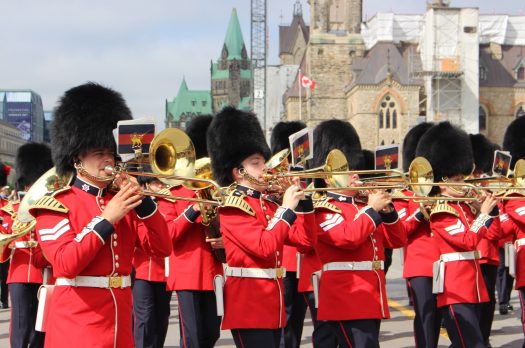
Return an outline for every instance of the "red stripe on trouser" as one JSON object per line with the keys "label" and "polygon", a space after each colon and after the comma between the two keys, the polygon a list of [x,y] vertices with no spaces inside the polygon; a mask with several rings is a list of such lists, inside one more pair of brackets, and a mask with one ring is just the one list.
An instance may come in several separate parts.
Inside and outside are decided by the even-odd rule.
{"label": "red stripe on trouser", "polygon": [[342,332],[349,347],[352,348],[352,344],[351,343],[349,337],[348,337],[343,325],[342,322],[339,322]]}
{"label": "red stripe on trouser", "polygon": [[[409,287],[409,292],[413,307],[415,315],[417,316],[416,305],[412,287],[410,281],[407,281],[408,289]],[[414,317],[413,324],[413,336],[416,348],[418,348],[418,341],[416,335],[416,317]]]}
{"label": "red stripe on trouser", "polygon": [[522,295],[522,291],[525,291],[525,289],[520,289],[518,293],[519,293],[521,310],[521,315],[522,327],[524,334],[525,332],[525,315],[524,300]]}
{"label": "red stripe on trouser", "polygon": [[456,325],[458,335],[459,335],[461,342],[462,347],[466,347],[462,336],[458,321],[457,321],[452,305],[449,305],[449,309]]}
{"label": "red stripe on trouser", "polygon": [[184,326],[183,315],[181,307],[181,304],[178,293],[176,292],[178,302],[179,306],[178,306],[180,321],[181,328],[182,334],[182,339],[184,347],[185,348],[186,348],[185,331]]}
{"label": "red stripe on trouser", "polygon": [[240,331],[241,330],[237,330],[239,340],[241,344],[241,347],[244,348],[244,345]]}

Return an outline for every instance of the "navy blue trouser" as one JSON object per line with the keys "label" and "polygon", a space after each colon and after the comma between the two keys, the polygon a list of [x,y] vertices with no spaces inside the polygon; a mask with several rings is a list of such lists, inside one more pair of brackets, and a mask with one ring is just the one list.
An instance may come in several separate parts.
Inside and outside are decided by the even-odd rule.
{"label": "navy blue trouser", "polygon": [[163,348],[169,324],[171,292],[166,290],[166,282],[156,282],[139,279],[135,279],[133,287],[134,338],[136,348],[148,347],[149,348]]}
{"label": "navy blue trouser", "polygon": [[10,260],[5,261],[7,262],[0,263],[0,301],[2,305],[7,306],[8,304],[8,292],[9,294],[7,282],[8,272],[10,264]]}
{"label": "navy blue trouser", "polygon": [[178,301],[180,333],[180,344],[181,348],[213,348],[220,335],[221,316],[217,316],[216,303],[216,299],[214,291],[180,290],[176,292]]}
{"label": "navy blue trouser", "polygon": [[415,316],[413,324],[415,344],[416,348],[432,348],[437,347],[439,338],[441,318],[441,312],[437,307],[437,299],[436,295],[432,293],[432,277],[412,277],[407,280],[411,300],[412,300]]}
{"label": "navy blue trouser", "polygon": [[509,304],[511,292],[513,287],[514,279],[509,273],[509,268],[505,266],[504,248],[499,248],[499,259],[500,261],[497,272],[496,288],[498,293],[498,300],[499,304]]}
{"label": "navy blue trouser", "polygon": [[10,343],[12,348],[43,347],[44,343],[45,334],[35,330],[35,324],[38,306],[37,294],[40,284],[34,283],[10,283],[9,286],[11,301]]}
{"label": "navy blue trouser", "polygon": [[336,348],[338,345],[338,341],[337,337],[333,331],[331,325],[326,321],[321,321],[317,320],[317,308],[315,308],[315,297],[313,292],[304,292],[302,294],[309,307],[314,327],[314,330],[312,334],[312,343],[314,348]]}
{"label": "navy blue trouser", "polygon": [[484,348],[486,347],[483,339],[479,323],[481,308],[481,304],[462,303],[444,306],[443,308],[445,317],[445,325],[450,339],[452,343],[450,347],[453,348]]}
{"label": "navy blue trouser", "polygon": [[232,329],[231,331],[235,344],[237,348],[278,348],[280,345],[282,329]]}
{"label": "navy blue trouser", "polygon": [[379,343],[380,319],[362,319],[360,320],[334,321],[329,322],[335,334],[337,335],[339,343],[339,347],[344,348],[380,348]]}
{"label": "navy blue trouser", "polygon": [[284,286],[284,295],[285,309],[287,321],[287,325],[284,329],[284,334],[281,339],[280,347],[291,348],[298,348],[300,345],[304,322],[307,306],[302,295],[298,293],[297,289],[298,287],[298,280],[296,277],[296,272],[287,272],[286,276],[283,280]]}
{"label": "navy blue trouser", "polygon": [[484,341],[487,342],[490,336],[493,321],[496,302],[495,293],[495,289],[497,273],[497,266],[493,265],[485,264],[481,264],[481,270],[484,280],[489,297],[489,302],[485,302],[481,304],[480,321],[480,327]]}

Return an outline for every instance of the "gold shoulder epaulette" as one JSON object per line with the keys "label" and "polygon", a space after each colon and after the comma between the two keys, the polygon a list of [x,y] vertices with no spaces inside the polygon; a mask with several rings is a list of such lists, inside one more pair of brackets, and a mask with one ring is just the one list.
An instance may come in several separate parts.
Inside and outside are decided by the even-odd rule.
{"label": "gold shoulder epaulette", "polygon": [[9,201],[6,205],[1,208],[0,210],[8,214],[12,217],[14,216],[15,212],[13,206],[13,202],[11,201]]}
{"label": "gold shoulder epaulette", "polygon": [[166,195],[166,197],[156,197],[159,199],[163,199],[170,202],[175,202],[176,200],[176,199],[168,197],[169,196],[173,196],[170,190],[170,188],[173,187],[173,186],[169,187],[167,187],[162,189],[156,192],[156,193],[164,195]]}
{"label": "gold shoulder epaulette", "polygon": [[33,204],[32,204],[30,209],[42,209],[54,211],[63,213],[67,213],[69,210],[68,208],[55,198],[53,196],[55,195],[56,191],[51,195],[48,195],[44,196],[39,199]]}
{"label": "gold shoulder epaulette", "polygon": [[314,208],[316,209],[320,208],[329,210],[333,212],[339,213],[343,212],[337,206],[329,202],[329,199],[322,199],[324,200],[315,201],[314,204]]}
{"label": "gold shoulder epaulette", "polygon": [[392,199],[403,200],[408,200],[409,198],[408,196],[404,195],[401,191],[397,190],[392,195]]}
{"label": "gold shoulder epaulette", "polygon": [[452,207],[447,203],[444,201],[438,201],[433,208],[430,215],[431,217],[433,214],[442,213],[446,213],[451,214],[457,217],[459,217],[459,213]]}
{"label": "gold shoulder epaulette", "polygon": [[244,200],[245,195],[242,194],[238,191],[233,191],[233,192],[229,194],[226,198],[224,202],[224,207],[231,207],[239,209],[248,214],[252,216],[255,216],[255,212],[251,206]]}
{"label": "gold shoulder epaulette", "polygon": [[504,196],[506,196],[505,197],[513,194],[517,194],[523,196],[525,196],[525,192],[521,189],[508,189]]}

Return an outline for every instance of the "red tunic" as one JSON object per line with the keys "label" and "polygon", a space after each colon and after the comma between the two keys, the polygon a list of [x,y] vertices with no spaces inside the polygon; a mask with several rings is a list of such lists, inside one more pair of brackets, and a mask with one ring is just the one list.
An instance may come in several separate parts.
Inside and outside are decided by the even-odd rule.
{"label": "red tunic", "polygon": [[[525,196],[523,200],[510,200],[504,201],[504,210],[514,225],[515,226],[514,231],[515,240],[525,238]],[[525,286],[525,245],[521,246],[517,246],[516,255],[516,263],[515,290]]]}
{"label": "red tunic", "polygon": [[[8,274],[7,283],[35,283],[42,284],[43,280],[42,273],[43,268],[50,265],[48,261],[44,258],[37,240],[34,229],[10,244],[13,248],[11,255],[11,260]],[[4,219],[4,224],[8,225],[8,233],[12,233],[12,216],[6,216]],[[33,247],[29,248],[20,248],[16,246],[16,242],[29,243],[27,242],[37,244]],[[19,203],[13,203],[12,207],[14,211],[13,216],[18,212]]]}
{"label": "red tunic", "polygon": [[[129,213],[114,226],[104,219],[98,218],[106,203],[112,199],[113,195],[83,182],[77,178],[73,187],[65,191],[57,192],[53,197],[69,210],[65,213],[47,209],[32,209],[32,213],[37,219],[36,229],[39,242],[45,255],[51,262],[55,276],[69,278],[80,276],[106,276],[129,275],[132,267],[132,257],[136,247],[160,257],[167,257],[172,250],[166,225],[163,218],[150,198],[145,198],[140,206]],[[132,331],[132,297],[131,288],[107,288],[56,286],[52,297],[45,343],[46,347],[64,347],[74,345],[80,347],[130,347],[134,346]]]}
{"label": "red tunic", "polygon": [[[283,247],[284,243],[292,245],[310,247],[315,244],[314,216],[311,201],[301,201],[300,205],[304,205],[304,214],[296,214],[289,209],[279,208],[277,204],[269,200],[259,192],[239,185],[236,191],[231,194],[242,197],[243,201],[248,203],[254,214],[254,216],[238,208],[230,206],[219,209],[221,228],[225,247],[228,266],[235,267],[268,269],[282,267]],[[286,323],[283,293],[284,289],[282,279],[272,279],[228,277],[225,284],[224,293],[225,314],[223,320],[222,329],[252,328],[273,329],[284,327]]]}
{"label": "red tunic", "polygon": [[[431,229],[439,249],[440,254],[475,251],[479,242],[487,232],[488,227],[492,222],[492,218],[479,216],[475,223],[475,216],[467,204],[454,202],[450,202],[446,204],[438,204],[437,208],[432,213],[430,221]],[[445,269],[444,292],[437,295],[438,307],[459,303],[476,303],[487,302],[489,298],[479,265],[479,260],[465,260],[461,261],[445,262]],[[453,210],[440,209],[440,206]]]}
{"label": "red tunic", "polygon": [[[337,209],[316,205],[316,221],[318,225],[318,239],[317,252],[322,263],[339,262],[384,261],[384,247],[396,248],[403,246],[406,242],[406,231],[395,210],[388,214],[380,214],[364,203],[354,201],[352,197],[345,196],[329,193],[326,201]],[[320,284],[318,311],[318,320],[342,321],[346,320],[390,318],[385,285],[385,275],[383,270],[340,270],[322,272]]]}
{"label": "red tunic", "polygon": [[[194,202],[179,200],[172,202],[163,199],[159,199],[159,209],[163,214],[167,223],[173,247],[169,262],[169,274],[167,282],[167,286],[168,290],[197,290],[206,291],[213,290],[213,277],[218,274],[223,274],[222,264],[215,258],[210,243],[206,242],[205,226],[201,224],[200,214],[191,208]],[[182,186],[177,186],[170,189],[172,195],[192,198],[196,198],[195,192]]]}
{"label": "red tunic", "polygon": [[[404,224],[407,235],[407,243],[405,247],[403,277],[408,278],[423,276],[426,277],[432,277],[432,266],[435,261],[439,259],[439,253],[434,240],[431,235],[429,223],[425,220],[423,215],[420,210],[419,204],[412,200],[395,199],[394,204],[399,215]],[[410,191],[402,191],[403,194],[410,197],[415,195]]]}

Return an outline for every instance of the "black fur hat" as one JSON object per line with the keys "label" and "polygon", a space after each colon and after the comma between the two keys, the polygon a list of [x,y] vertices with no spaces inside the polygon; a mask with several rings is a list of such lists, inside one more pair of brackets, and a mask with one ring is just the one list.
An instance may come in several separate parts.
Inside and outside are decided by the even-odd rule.
{"label": "black fur hat", "polygon": [[270,150],[264,136],[264,134],[258,120],[254,114],[239,110],[233,107],[226,107],[214,117],[208,129],[207,136],[207,145],[214,176],[219,185],[226,186],[233,183],[232,169],[240,166],[241,162],[251,155],[260,154],[267,160],[270,158]]}
{"label": "black fur hat", "polygon": [[0,162],[0,187],[2,187],[6,185],[7,183],[7,178],[10,172],[10,166]]}
{"label": "black fur hat", "polygon": [[290,148],[289,136],[307,127],[303,122],[299,121],[291,121],[289,122],[280,122],[275,125],[272,131],[271,138],[271,150],[272,154],[275,154],[283,149]]}
{"label": "black fur hat", "polygon": [[335,119],[321,122],[314,130],[313,134],[314,142],[314,156],[311,162],[311,167],[314,168],[324,165],[327,156],[330,151],[334,149],[339,149],[344,153],[348,161],[349,169],[354,170],[363,168],[364,164],[364,157],[362,151],[359,137],[354,127],[349,122]]}
{"label": "black fur hat", "polygon": [[51,151],[48,145],[41,143],[30,142],[32,143],[27,143],[19,147],[16,156],[15,164],[16,170],[16,186],[17,190],[22,191],[28,186],[32,185],[35,181],[53,166]]}
{"label": "black fur hat", "polygon": [[522,116],[517,118],[509,124],[506,130],[503,141],[503,148],[505,151],[509,151],[512,157],[511,168],[513,168],[516,162],[520,159],[525,159],[525,117]]}
{"label": "black fur hat", "polygon": [[186,127],[186,132],[190,138],[195,148],[196,154],[196,159],[208,157],[208,154],[206,140],[206,133],[209,126],[213,119],[212,115],[200,115],[193,118],[189,122]]}
{"label": "black fur hat", "polygon": [[403,161],[403,168],[404,172],[407,172],[412,161],[415,157],[416,149],[419,141],[425,132],[434,125],[434,123],[428,122],[424,122],[415,126],[407,132],[403,141],[403,147],[402,151]]}
{"label": "black fur hat", "polygon": [[475,167],[475,171],[481,173],[491,173],[493,164],[494,156],[494,152],[498,147],[482,134],[470,134],[470,140],[472,145]]}
{"label": "black fur hat", "polygon": [[419,142],[416,149],[416,156],[422,156],[428,160],[432,166],[435,182],[443,181],[443,178],[450,177],[461,174],[468,175],[472,173],[474,166],[474,161],[472,148],[469,136],[466,132],[446,121],[433,126],[424,133]]}
{"label": "black fur hat", "polygon": [[89,82],[66,91],[60,100],[54,112],[54,119],[51,125],[51,143],[53,151],[53,158],[58,173],[62,175],[75,171],[73,164],[81,154],[94,149],[116,149],[116,144],[112,132],[118,121],[132,119],[131,113],[120,93],[98,84]]}

